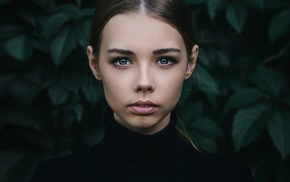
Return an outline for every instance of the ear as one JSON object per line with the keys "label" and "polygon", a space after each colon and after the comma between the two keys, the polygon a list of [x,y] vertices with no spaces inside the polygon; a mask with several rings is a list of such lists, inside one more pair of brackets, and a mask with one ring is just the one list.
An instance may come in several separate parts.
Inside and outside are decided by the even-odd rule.
{"label": "ear", "polygon": [[87,49],[87,54],[89,62],[90,69],[91,69],[94,75],[97,80],[102,80],[100,71],[97,60],[94,54],[92,46],[88,46]]}
{"label": "ear", "polygon": [[191,76],[194,69],[196,65],[196,61],[198,56],[199,49],[198,45],[194,45],[192,49],[191,55],[188,61],[187,69],[185,73],[185,79],[187,79]]}

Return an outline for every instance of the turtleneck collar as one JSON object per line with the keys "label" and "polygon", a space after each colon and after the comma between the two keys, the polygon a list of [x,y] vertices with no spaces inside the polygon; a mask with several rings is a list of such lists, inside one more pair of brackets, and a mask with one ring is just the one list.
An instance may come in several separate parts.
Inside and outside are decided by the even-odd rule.
{"label": "turtleneck collar", "polygon": [[174,160],[182,155],[182,152],[191,147],[189,143],[181,139],[177,130],[175,127],[177,118],[172,114],[169,124],[161,131],[151,135],[144,135],[136,133],[124,127],[117,122],[114,118],[112,109],[105,114],[105,135],[100,143],[103,154],[109,159],[121,164],[130,165],[152,165],[165,163]]}

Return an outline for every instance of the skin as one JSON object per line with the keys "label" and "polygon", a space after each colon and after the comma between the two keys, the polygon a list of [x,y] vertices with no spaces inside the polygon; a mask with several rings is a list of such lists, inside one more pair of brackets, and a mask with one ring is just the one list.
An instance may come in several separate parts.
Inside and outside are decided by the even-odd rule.
{"label": "skin", "polygon": [[[100,54],[96,56],[93,52],[93,48],[89,45],[87,48],[90,68],[97,79],[102,81],[107,102],[114,112],[114,118],[123,126],[135,132],[142,134],[153,134],[162,130],[169,122],[171,112],[176,105],[179,99],[184,79],[189,78],[193,72],[198,54],[198,46],[196,45],[192,48],[191,57],[188,57],[183,39],[177,30],[165,22],[141,13],[130,13],[128,14],[118,14],[111,18],[105,26],[102,33],[102,41],[100,47]],[[133,111],[130,105],[138,101],[150,101],[157,105],[150,114],[139,114]]]}

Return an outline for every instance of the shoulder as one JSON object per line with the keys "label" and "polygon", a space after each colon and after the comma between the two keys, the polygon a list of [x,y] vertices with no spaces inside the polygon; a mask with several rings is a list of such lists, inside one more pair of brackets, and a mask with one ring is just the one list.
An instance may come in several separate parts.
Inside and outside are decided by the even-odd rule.
{"label": "shoulder", "polygon": [[98,146],[94,146],[91,148],[76,154],[72,154],[67,156],[56,158],[48,160],[45,161],[40,164],[35,171],[33,176],[31,182],[53,182],[68,181],[68,180],[72,182],[75,181],[79,181],[79,177],[81,179],[84,174],[89,172],[90,168],[94,165],[98,164],[98,163],[94,161],[98,160],[98,154],[95,152],[98,152]]}
{"label": "shoulder", "polygon": [[251,170],[242,163],[234,159],[232,159],[218,155],[204,152],[201,152],[195,151],[193,156],[192,154],[191,159],[191,164],[204,181],[208,181],[207,180],[204,179],[208,179],[209,182],[215,179],[217,180],[221,180],[225,182],[229,181],[242,182],[252,182],[253,180]]}

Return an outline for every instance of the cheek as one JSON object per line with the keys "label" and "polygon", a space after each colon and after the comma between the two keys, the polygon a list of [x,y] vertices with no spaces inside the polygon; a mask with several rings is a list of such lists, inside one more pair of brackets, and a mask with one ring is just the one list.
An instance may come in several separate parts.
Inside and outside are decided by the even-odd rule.
{"label": "cheek", "polygon": [[[121,75],[109,74],[104,74],[102,79],[104,90],[105,96],[108,102],[118,100],[118,101],[127,99],[128,95],[130,95],[130,85],[131,80],[129,78],[131,77],[125,77]],[[114,70],[110,70],[110,72],[112,71]]]}
{"label": "cheek", "polygon": [[178,100],[181,93],[183,83],[184,79],[184,74],[182,74],[178,73],[180,74],[175,74],[159,80],[159,84],[158,84],[160,88],[161,94],[164,94],[164,96],[171,100]]}

